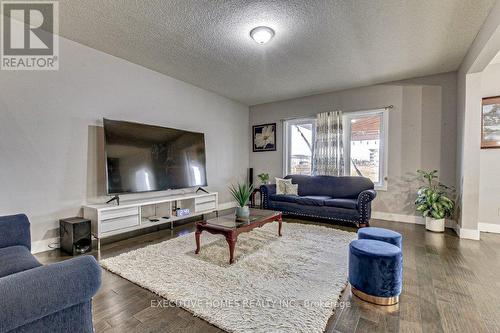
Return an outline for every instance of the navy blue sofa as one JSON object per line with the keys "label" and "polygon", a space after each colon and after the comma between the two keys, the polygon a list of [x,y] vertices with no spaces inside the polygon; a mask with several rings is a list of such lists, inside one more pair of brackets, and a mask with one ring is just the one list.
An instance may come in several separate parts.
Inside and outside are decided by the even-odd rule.
{"label": "navy blue sofa", "polygon": [[92,315],[92,298],[99,289],[101,282],[101,269],[93,256],[84,256],[49,265],[41,265],[31,253],[30,224],[28,219],[24,214],[0,217],[0,333],[9,332],[93,332]]}
{"label": "navy blue sofa", "polygon": [[326,219],[343,222],[349,222],[354,223],[359,227],[364,227],[369,225],[371,214],[371,202],[376,196],[373,183],[370,179],[362,177],[350,177],[291,175],[284,178],[291,179],[293,184],[298,184],[298,196],[290,195],[276,195],[276,185],[262,185],[261,189],[263,208],[280,211],[286,214]]}

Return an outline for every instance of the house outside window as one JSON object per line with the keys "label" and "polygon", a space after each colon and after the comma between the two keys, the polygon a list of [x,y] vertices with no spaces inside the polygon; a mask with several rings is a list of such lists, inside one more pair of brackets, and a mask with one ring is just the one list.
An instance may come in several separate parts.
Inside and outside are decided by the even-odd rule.
{"label": "house outside window", "polygon": [[284,155],[284,174],[294,174],[311,175],[312,171],[312,163],[313,149],[315,137],[315,118],[304,118],[285,121],[284,126],[285,144]]}
{"label": "house outside window", "polygon": [[[388,135],[388,111],[383,109],[369,111],[347,112],[343,114],[344,144],[345,175],[366,177],[371,179],[379,190],[387,190],[387,169],[388,153],[387,149]],[[299,174],[312,175],[312,160],[315,136],[315,118],[304,118],[284,121],[284,175]]]}
{"label": "house outside window", "polygon": [[343,113],[344,143],[345,174],[352,176],[361,176],[369,178],[373,181],[377,189],[382,190],[387,189],[387,166],[388,156],[387,152],[388,124],[388,111],[384,109],[378,110]]}

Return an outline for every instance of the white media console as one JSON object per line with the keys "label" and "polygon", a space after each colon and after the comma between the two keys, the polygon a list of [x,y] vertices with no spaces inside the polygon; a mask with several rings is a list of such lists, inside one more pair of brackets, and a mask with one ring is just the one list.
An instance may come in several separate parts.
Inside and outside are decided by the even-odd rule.
{"label": "white media console", "polygon": [[[195,216],[216,212],[218,211],[218,192],[212,192],[212,193],[176,195],[126,201],[122,201],[120,205],[112,204],[91,204],[83,206],[83,217],[91,220],[92,234],[98,241],[98,247],[101,239],[127,232],[168,223],[173,227],[173,222]],[[172,210],[176,207],[182,209],[189,209],[190,213],[184,216],[175,216]]]}

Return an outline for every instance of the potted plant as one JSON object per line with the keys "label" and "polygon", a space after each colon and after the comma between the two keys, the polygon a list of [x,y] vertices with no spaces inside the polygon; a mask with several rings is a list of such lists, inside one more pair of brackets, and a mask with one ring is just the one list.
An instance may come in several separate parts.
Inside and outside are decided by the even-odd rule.
{"label": "potted plant", "polygon": [[230,185],[229,189],[233,197],[238,204],[239,205],[236,209],[236,216],[239,218],[248,218],[250,214],[249,208],[247,205],[253,190],[253,186],[248,184],[238,184],[236,185]]}
{"label": "potted plant", "polygon": [[417,199],[415,200],[416,210],[426,219],[426,229],[435,232],[443,232],[445,228],[445,218],[452,217],[453,213],[454,205],[453,199],[448,198],[453,189],[445,185],[438,180],[437,170],[429,171],[417,170],[419,177],[424,183],[424,185],[420,187],[417,193]]}
{"label": "potted plant", "polygon": [[268,173],[262,173],[256,176],[260,179],[260,180],[263,186],[264,185],[265,185],[269,183],[269,178],[270,178]]}

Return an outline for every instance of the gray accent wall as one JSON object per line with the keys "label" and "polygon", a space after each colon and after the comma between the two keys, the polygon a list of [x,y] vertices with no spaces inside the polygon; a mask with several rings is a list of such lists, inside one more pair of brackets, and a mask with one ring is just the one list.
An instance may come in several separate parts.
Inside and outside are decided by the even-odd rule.
{"label": "gray accent wall", "polygon": [[[56,71],[1,71],[0,79],[0,215],[26,213],[32,222],[32,241],[45,243],[57,236],[58,219],[79,214],[81,205],[88,201],[101,203],[104,199],[105,182],[102,149],[102,118],[125,120],[202,132],[206,135],[208,190],[219,191],[221,203],[232,201],[226,189],[229,183],[239,180],[245,180],[249,161],[248,138],[248,107],[213,93],[71,41],[60,38],[60,69]],[[173,192],[149,194],[156,196]]]}
{"label": "gray accent wall", "polygon": [[250,152],[250,166],[255,168],[255,174],[268,171],[272,178],[283,175],[283,119],[306,117],[325,111],[336,110],[350,111],[375,108],[389,105],[395,105],[389,112],[389,142],[388,187],[387,191],[380,191],[374,205],[374,211],[392,214],[415,215],[413,202],[418,184],[414,182],[416,175],[415,171],[420,168],[440,170],[443,182],[456,186],[456,72],[448,73],[379,85],[371,86],[259,105],[250,107],[250,129],[254,125],[277,122],[277,152]]}

